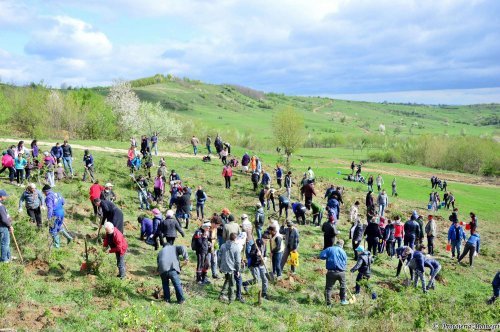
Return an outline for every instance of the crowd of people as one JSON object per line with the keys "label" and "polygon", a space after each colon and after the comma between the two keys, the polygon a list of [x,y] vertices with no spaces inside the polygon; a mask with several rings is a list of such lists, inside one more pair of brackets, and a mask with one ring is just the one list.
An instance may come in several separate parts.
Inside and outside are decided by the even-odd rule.
{"label": "crowd of people", "polygon": [[[280,164],[274,168],[274,179],[258,157],[245,153],[239,161],[231,152],[231,146],[217,134],[214,144],[217,154],[224,165],[222,173],[227,191],[231,189],[232,169],[241,163],[241,172],[249,177],[253,191],[258,193],[254,211],[236,218],[227,207],[205,219],[205,205],[209,197],[200,184],[195,192],[183,183],[179,174],[174,169],[168,174],[165,161],[162,157],[157,165],[152,194],[148,188],[154,166],[151,151],[158,155],[158,137],[155,133],[151,138],[142,136],[139,152],[134,137],[127,156],[127,164],[136,187],[139,206],[143,212],[139,215],[140,239],[157,250],[162,247],[158,254],[158,267],[163,287],[165,301],[171,302],[169,285],[172,281],[178,303],[185,301],[180,279],[181,267],[179,256],[188,261],[188,248],[175,244],[178,234],[185,238],[191,217],[192,203],[196,204],[196,217],[201,223],[191,236],[191,249],[196,255],[196,282],[201,285],[210,284],[209,271],[213,279],[223,278],[224,282],[220,294],[220,300],[245,302],[243,295],[251,285],[261,284],[261,296],[269,300],[269,282],[282,278],[284,267],[289,266],[291,275],[298,273],[300,240],[299,226],[321,227],[323,234],[323,248],[318,257],[326,261],[325,303],[330,306],[333,287],[336,282],[340,283],[340,304],[348,304],[346,272],[357,273],[354,291],[358,295],[364,285],[374,300],[378,297],[370,281],[374,258],[385,251],[390,258],[398,260],[396,276],[407,269],[415,287],[420,283],[424,293],[435,288],[436,277],[442,266],[433,254],[438,227],[433,214],[429,214],[424,226],[424,217],[413,211],[405,223],[398,215],[387,216],[389,201],[381,175],[368,177],[366,199],[366,224],[360,214],[360,202],[356,201],[350,208],[348,217],[341,217],[341,208],[344,204],[344,187],[330,185],[323,195],[319,195],[314,171],[310,166],[295,183],[292,171],[285,172]],[[64,223],[65,201],[61,194],[54,191],[55,179],[48,175],[62,160],[66,176],[74,176],[71,147],[65,140],[63,145],[56,144],[50,151],[43,154],[40,164],[46,176],[41,192],[33,181],[29,183],[19,199],[19,213],[24,203],[26,212],[32,222],[42,229],[42,210],[47,209],[47,218],[50,222],[51,247],[60,248],[60,232],[67,240],[68,244],[73,240]],[[86,149],[83,160],[84,169],[83,182],[89,175],[93,183],[89,189],[89,197],[94,213],[94,221],[105,231],[103,246],[115,255],[119,278],[126,278],[126,258],[128,245],[124,232],[124,219],[122,210],[115,204],[116,195],[110,182],[102,186],[94,175],[94,159]],[[470,267],[481,249],[476,214],[470,212],[471,221],[465,227],[471,232],[468,237],[458,217],[458,209],[453,206],[448,233],[448,249],[459,263],[468,255]],[[31,169],[27,166],[39,159],[36,141],[31,144],[31,149],[25,149],[22,141],[16,146],[12,146],[4,153],[15,160],[13,167],[8,156],[2,165],[9,170],[9,181],[13,183],[13,174],[17,176],[19,184],[30,180]],[[9,242],[13,231],[12,220],[2,202],[9,196],[5,190],[0,190],[0,206],[1,262],[11,261]],[[355,263],[349,270],[344,241],[339,236],[338,226],[344,218],[352,224],[349,232]],[[493,303],[498,296],[498,273],[494,282],[494,295],[489,302]],[[191,140],[194,154],[198,154],[199,141],[194,135]],[[207,154],[211,155],[211,139],[209,135],[206,140]],[[243,282],[243,271],[250,270],[252,278]],[[393,197],[397,196],[395,178],[391,184]],[[296,195],[291,192],[296,183],[300,189]],[[378,192],[377,200],[373,199],[374,183]],[[356,171],[357,178],[361,177],[361,162]],[[425,278],[425,267],[429,267],[429,280]],[[163,200],[169,191],[170,201]],[[352,174],[355,167],[353,162],[351,166]],[[266,267],[269,259],[271,270]]]}

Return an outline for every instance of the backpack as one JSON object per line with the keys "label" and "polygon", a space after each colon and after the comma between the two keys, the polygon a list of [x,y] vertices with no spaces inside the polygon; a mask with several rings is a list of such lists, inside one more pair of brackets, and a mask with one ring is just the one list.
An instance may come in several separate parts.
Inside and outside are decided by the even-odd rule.
{"label": "backpack", "polygon": [[195,235],[196,237],[197,232],[195,232],[192,237],[191,242],[191,249],[195,251],[196,251],[197,247],[196,239]]}

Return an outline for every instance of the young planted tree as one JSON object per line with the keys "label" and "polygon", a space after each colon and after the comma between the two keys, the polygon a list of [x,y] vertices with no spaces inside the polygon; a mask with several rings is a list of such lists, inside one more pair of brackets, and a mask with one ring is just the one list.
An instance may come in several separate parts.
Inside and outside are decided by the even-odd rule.
{"label": "young planted tree", "polygon": [[305,139],[304,117],[294,109],[289,107],[280,110],[274,115],[272,125],[273,129],[273,133],[280,147],[282,147],[286,156],[286,166],[288,167],[291,155],[299,148],[301,147]]}

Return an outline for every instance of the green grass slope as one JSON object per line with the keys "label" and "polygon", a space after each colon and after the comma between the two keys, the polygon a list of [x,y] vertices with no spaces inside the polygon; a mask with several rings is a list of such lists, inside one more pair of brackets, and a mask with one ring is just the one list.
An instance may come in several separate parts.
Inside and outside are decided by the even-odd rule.
{"label": "green grass slope", "polygon": [[[443,266],[437,289],[424,296],[420,290],[403,287],[404,277],[394,278],[397,261],[388,259],[386,254],[379,255],[373,267],[372,284],[380,297],[374,302],[364,291],[356,304],[340,307],[337,295],[332,309],[324,306],[324,262],[317,259],[323,240],[319,227],[300,226],[300,264],[296,278],[291,283],[286,269],[284,281],[270,287],[271,300],[257,304],[257,285],[250,289],[246,304],[235,303],[230,305],[219,302],[218,297],[222,281],[213,281],[211,286],[202,287],[195,283],[196,257],[189,248],[190,262],[183,269],[181,278],[187,300],[184,305],[166,304],[154,298],[153,293],[162,285],[156,271],[156,251],[138,239],[139,229],[136,219],[139,214],[137,196],[125,166],[126,155],[94,151],[97,177],[103,182],[112,182],[125,215],[129,251],[126,259],[128,278],[123,281],[117,280],[114,256],[101,254],[104,260],[99,277],[78,272],[83,259],[85,235],[91,234],[90,247],[101,250],[95,240],[96,228],[89,219],[92,209],[87,197],[89,184],[74,180],[57,184],[55,189],[66,197],[66,224],[78,239],[67,247],[62,239],[62,248],[48,253],[47,230],[37,233],[26,220],[26,214],[17,215],[17,201],[23,189],[2,184],[11,194],[7,206],[14,219],[15,232],[27,263],[0,264],[0,328],[15,328],[22,330],[93,331],[98,330],[171,331],[330,331],[334,330],[381,331],[433,330],[433,323],[499,323],[500,305],[487,306],[484,301],[491,296],[491,280],[498,269],[498,240],[500,233],[498,218],[498,187],[494,185],[478,185],[450,181],[449,189],[455,192],[461,220],[465,220],[469,210],[478,214],[482,248],[473,268],[453,262],[445,250],[449,211],[440,210],[437,214],[439,234],[436,245],[436,257]],[[257,196],[251,189],[250,177],[236,170],[231,190],[223,190],[222,166],[218,159],[203,164],[199,158],[170,158],[166,160],[168,169],[175,169],[186,184],[192,187],[202,184],[208,195],[206,210],[207,216],[227,206],[238,219],[243,212],[253,216]],[[330,182],[346,187],[345,204],[341,210],[340,237],[345,240],[350,269],[354,264],[348,233],[349,225],[346,218],[350,205],[356,200],[364,200],[365,185],[343,181],[342,174],[347,172],[346,164],[327,155],[316,155],[313,151],[305,150],[294,157],[292,167],[297,177],[310,164],[317,174],[320,194]],[[429,189],[430,170],[405,166],[406,173],[398,173],[398,168],[386,169],[384,165],[367,164],[366,173],[384,169],[390,174],[383,174],[386,184],[396,173],[400,198],[390,198],[389,214],[399,212],[408,215],[414,208],[424,215]],[[258,152],[269,170],[277,161],[277,155]],[[176,243],[188,246],[197,224],[193,221],[185,238],[178,239]],[[75,168],[81,173],[82,150],[75,150]],[[88,146],[110,146],[105,142],[78,142]],[[127,149],[126,144],[113,143],[113,147]],[[470,183],[478,177],[461,175]],[[348,286],[351,290],[355,284],[349,275]],[[410,176],[412,172],[422,174],[427,177]],[[246,271],[242,279],[249,280],[250,274]],[[294,188],[293,197],[298,198],[298,188]],[[244,151],[235,147],[237,156]],[[315,201],[324,203],[320,196]]]}

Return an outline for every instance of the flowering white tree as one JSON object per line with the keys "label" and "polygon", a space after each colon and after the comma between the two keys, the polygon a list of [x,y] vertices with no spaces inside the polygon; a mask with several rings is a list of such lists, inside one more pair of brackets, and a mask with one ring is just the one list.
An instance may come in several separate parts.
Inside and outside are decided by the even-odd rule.
{"label": "flowering white tree", "polygon": [[120,132],[122,136],[126,133],[134,133],[138,130],[140,119],[138,115],[141,104],[139,99],[133,90],[129,82],[120,80],[116,80],[113,85],[105,101],[111,106],[117,117],[119,127],[122,129]]}
{"label": "flowering white tree", "polygon": [[157,131],[160,137],[179,137],[182,133],[181,124],[166,110],[161,106],[160,102],[155,103],[147,102],[141,102],[138,114],[139,121],[138,122],[138,126],[142,133],[146,133],[151,134]]}

